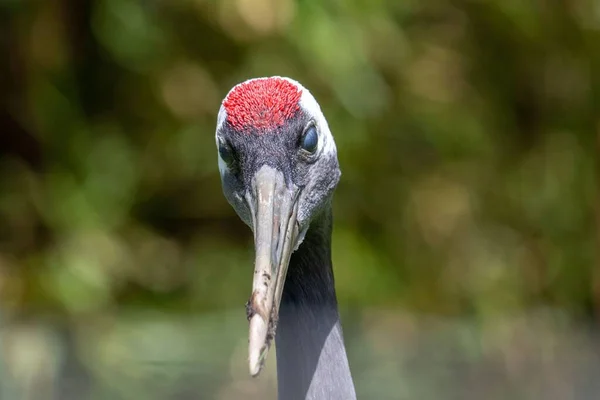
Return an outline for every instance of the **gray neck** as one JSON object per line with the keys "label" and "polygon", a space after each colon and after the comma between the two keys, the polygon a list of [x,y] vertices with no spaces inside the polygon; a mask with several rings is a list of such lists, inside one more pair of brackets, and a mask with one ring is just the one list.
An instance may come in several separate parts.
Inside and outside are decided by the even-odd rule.
{"label": "gray neck", "polygon": [[331,211],[329,208],[318,221],[313,221],[301,246],[292,254],[283,293],[276,336],[276,346],[278,381],[278,397],[282,400],[325,400],[351,400],[356,398],[355,391],[349,367],[338,313],[331,259],[331,234],[332,224]]}

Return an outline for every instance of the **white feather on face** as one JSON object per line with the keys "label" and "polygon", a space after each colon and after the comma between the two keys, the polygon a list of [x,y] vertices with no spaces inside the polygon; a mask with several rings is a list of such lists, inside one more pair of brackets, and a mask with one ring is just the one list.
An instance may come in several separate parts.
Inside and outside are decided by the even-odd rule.
{"label": "white feather on face", "polygon": [[[217,117],[217,126],[215,138],[216,142],[217,150],[219,146],[219,133],[227,117],[227,113],[222,103]],[[218,166],[221,177],[223,177],[228,168],[226,163],[221,157],[219,151],[217,151],[218,161]]]}
{"label": "white feather on face", "polygon": [[[234,86],[225,97],[225,99],[239,86],[258,79],[269,79],[276,78],[283,79],[291,83],[297,87],[301,93],[300,102],[301,109],[314,120],[319,136],[318,148],[317,152],[327,154],[337,154],[336,145],[326,119],[318,103],[310,91],[297,81],[287,77],[274,76],[270,77],[253,78],[240,83]],[[215,137],[217,149],[219,145],[219,137],[221,129],[227,118],[227,112],[222,102],[217,118],[217,125]],[[217,151],[219,170],[222,177],[227,170],[227,165]]]}
{"label": "white feather on face", "polygon": [[318,130],[320,134],[319,147],[318,151],[322,151],[327,154],[333,153],[337,152],[334,140],[326,119],[318,103],[312,94],[298,82],[292,79],[283,76],[282,78],[292,83],[298,87],[302,93],[300,101],[300,107],[304,110],[306,114],[312,117],[315,121]]}

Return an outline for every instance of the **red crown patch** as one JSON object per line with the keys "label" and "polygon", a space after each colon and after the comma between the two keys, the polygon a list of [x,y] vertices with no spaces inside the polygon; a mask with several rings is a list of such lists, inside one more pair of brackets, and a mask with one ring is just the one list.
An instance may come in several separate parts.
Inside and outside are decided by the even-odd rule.
{"label": "red crown patch", "polygon": [[275,77],[254,79],[237,85],[229,94],[223,103],[225,109],[227,113],[227,121],[236,129],[240,130],[255,129],[260,133],[277,128],[293,117],[300,107],[301,90],[294,84],[285,79]]}

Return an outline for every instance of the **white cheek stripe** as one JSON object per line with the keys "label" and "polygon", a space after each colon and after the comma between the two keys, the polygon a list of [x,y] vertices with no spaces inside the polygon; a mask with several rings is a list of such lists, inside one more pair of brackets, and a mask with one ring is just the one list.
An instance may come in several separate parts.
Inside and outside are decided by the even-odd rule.
{"label": "white cheek stripe", "polygon": [[[321,140],[319,140],[319,150],[323,153],[336,154],[336,146],[331,131],[318,103],[309,90],[304,87],[298,82],[290,78],[277,76],[271,77],[284,79],[297,86],[302,92],[300,103],[301,108],[309,115],[315,119],[317,127],[321,134]],[[217,127],[215,135],[216,144],[218,149],[218,142],[219,132],[227,117],[227,113],[222,103],[217,118]],[[227,165],[221,158],[218,154],[218,167],[222,177],[227,170]],[[258,79],[269,79],[266,77],[261,78],[255,78],[247,80],[236,85],[230,90],[225,98],[226,99],[233,90],[238,86],[250,81]]]}

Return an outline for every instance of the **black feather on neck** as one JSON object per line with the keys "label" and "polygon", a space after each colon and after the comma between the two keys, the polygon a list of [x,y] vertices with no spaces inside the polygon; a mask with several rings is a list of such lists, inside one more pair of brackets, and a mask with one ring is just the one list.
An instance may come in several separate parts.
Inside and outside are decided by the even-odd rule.
{"label": "black feather on neck", "polygon": [[312,222],[302,244],[291,257],[281,303],[276,339],[278,382],[278,392],[280,400],[329,399],[351,400],[356,398],[347,359],[338,312],[331,258],[332,213],[329,205],[324,212]]}

